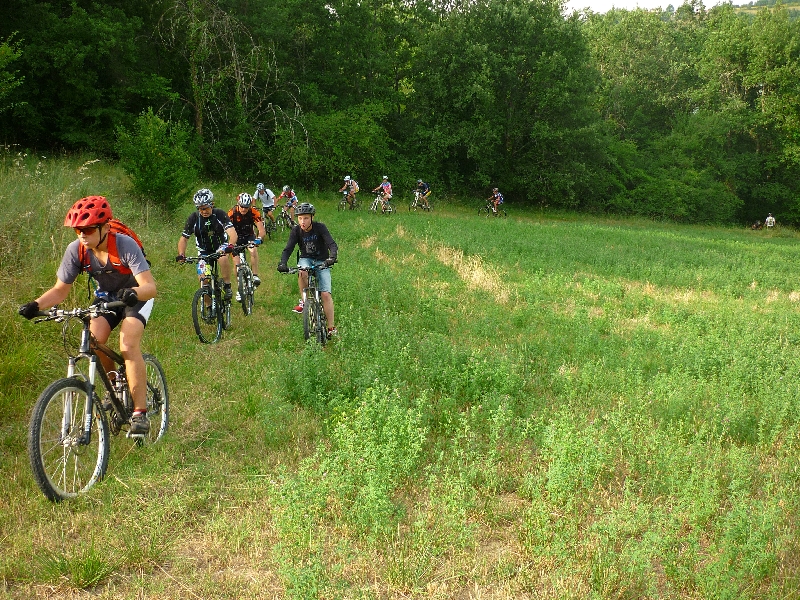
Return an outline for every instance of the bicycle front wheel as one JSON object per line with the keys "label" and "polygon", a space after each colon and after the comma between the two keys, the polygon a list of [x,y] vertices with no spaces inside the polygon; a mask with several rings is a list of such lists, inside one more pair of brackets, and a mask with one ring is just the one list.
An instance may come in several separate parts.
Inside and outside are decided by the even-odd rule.
{"label": "bicycle front wheel", "polygon": [[34,479],[46,497],[55,502],[71,498],[87,491],[105,476],[109,453],[109,431],[106,415],[97,401],[93,403],[91,429],[84,435],[84,418],[90,398],[85,381],[77,378],[65,378],[54,382],[44,390],[35,404],[29,427],[28,450]]}
{"label": "bicycle front wheel", "polygon": [[232,323],[232,317],[231,308],[232,302],[229,300],[224,300],[222,297],[223,293],[218,291],[217,298],[218,305],[222,307],[220,314],[220,318],[222,327],[225,331],[230,328]]}
{"label": "bicycle front wheel", "polygon": [[219,340],[222,330],[222,320],[218,313],[218,305],[214,301],[213,295],[209,287],[204,286],[196,291],[193,301],[192,308],[192,316],[195,330],[200,340],[204,343],[214,343]]}
{"label": "bicycle front wheel", "polygon": [[252,312],[254,301],[254,293],[252,273],[248,265],[239,268],[238,279],[238,289],[243,312],[245,316],[249,316]]}
{"label": "bicycle front wheel", "polygon": [[155,356],[148,354],[143,355],[146,367],[147,395],[147,414],[151,425],[147,440],[152,444],[160,439],[167,432],[169,421],[169,398],[165,376],[162,368]]}
{"label": "bicycle front wheel", "polygon": [[308,340],[312,339],[319,344],[324,346],[327,340],[327,332],[323,324],[323,309],[321,303],[318,303],[313,292],[307,294],[303,310],[304,338]]}

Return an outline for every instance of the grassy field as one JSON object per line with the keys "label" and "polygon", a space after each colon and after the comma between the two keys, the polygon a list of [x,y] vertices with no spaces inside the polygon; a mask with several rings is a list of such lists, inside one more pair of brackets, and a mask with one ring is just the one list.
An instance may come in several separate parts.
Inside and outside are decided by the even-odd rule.
{"label": "grassy field", "polygon": [[[190,301],[196,283],[193,269],[174,264],[175,246],[186,214],[171,216],[127,198],[125,176],[112,165],[72,158],[40,160],[0,154],[0,346],[4,355],[0,379],[0,598],[235,599],[800,598],[798,425],[800,314],[800,246],[793,230],[763,232],[527,212],[510,205],[508,220],[478,218],[472,205],[439,202],[433,215],[401,212],[391,217],[336,212],[337,194],[308,195],[340,245],[340,261],[332,273],[340,338],[321,351],[303,343],[300,318],[289,311],[297,299],[296,279],[274,271],[284,240],[271,241],[260,248],[262,281],[251,318],[235,311],[233,326],[215,346],[199,344],[191,326]],[[26,322],[15,309],[52,284],[61,253],[73,234],[61,224],[72,201],[91,192],[108,195],[117,214],[143,237],[160,293],[144,344],[165,366],[172,404],[170,432],[160,444],[139,450],[123,438],[114,438],[107,478],[83,498],[54,505],[45,500],[31,477],[25,445],[29,413],[41,389],[66,371],[59,326]],[[245,186],[198,182],[211,187],[225,208]],[[74,305],[85,301],[82,280],[74,292]]]}

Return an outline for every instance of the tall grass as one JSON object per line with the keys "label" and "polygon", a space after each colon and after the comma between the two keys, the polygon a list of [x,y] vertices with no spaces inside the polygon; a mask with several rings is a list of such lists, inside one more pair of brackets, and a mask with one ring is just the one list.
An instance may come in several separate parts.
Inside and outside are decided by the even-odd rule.
{"label": "tall grass", "polygon": [[[0,593],[11,598],[76,596],[82,588],[101,598],[787,598],[800,596],[798,549],[798,339],[797,239],[792,231],[772,233],[515,211],[504,221],[480,219],[467,206],[439,205],[432,215],[399,213],[390,217],[335,212],[336,194],[308,195],[340,244],[340,261],[332,273],[340,337],[323,351],[303,344],[299,318],[289,311],[297,296],[296,279],[275,273],[282,239],[261,246],[262,281],[251,318],[235,313],[233,326],[215,346],[200,345],[192,331],[189,305],[196,277],[172,261],[185,214],[167,215],[128,200],[126,180],[114,166],[84,158],[37,159],[6,154],[0,164],[0,221],[12,252],[2,254],[4,294],[0,334],[6,358],[0,371],[0,541]],[[24,443],[28,414],[38,393],[65,368],[58,327],[25,323],[13,310],[51,284],[68,233],[60,224],[67,207],[83,193],[105,193],[121,217],[143,235],[160,293],[144,344],[165,366],[173,404],[170,434],[157,446],[140,450],[115,437],[108,478],[83,498],[54,506],[44,500],[30,477]],[[224,206],[249,184],[209,184]],[[76,289],[73,302],[81,303],[85,289]]]}

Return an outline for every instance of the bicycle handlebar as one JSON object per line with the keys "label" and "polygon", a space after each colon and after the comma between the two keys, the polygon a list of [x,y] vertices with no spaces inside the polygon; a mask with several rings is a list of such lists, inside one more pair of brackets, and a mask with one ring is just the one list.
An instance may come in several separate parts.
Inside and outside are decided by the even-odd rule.
{"label": "bicycle handlebar", "polygon": [[189,257],[185,257],[181,264],[190,264],[198,262],[200,260],[217,260],[221,257],[227,255],[224,253],[215,252],[210,254],[204,255],[202,254],[198,256]]}
{"label": "bicycle handlebar", "polygon": [[35,322],[41,322],[55,320],[62,320],[69,317],[77,317],[83,319],[87,317],[93,318],[105,313],[113,312],[114,309],[126,306],[125,302],[119,301],[104,302],[93,305],[87,308],[61,309],[54,307],[46,311],[38,311],[35,316],[41,318]]}
{"label": "bicycle handlebar", "polygon": [[254,241],[250,241],[244,244],[238,244],[234,246],[233,250],[233,254],[238,254],[249,248],[257,247],[259,245],[254,243]]}
{"label": "bicycle handlebar", "polygon": [[284,274],[294,274],[300,271],[319,271],[329,269],[334,265],[326,266],[323,264],[315,266],[307,267],[300,266],[290,267],[289,271],[284,272]]}

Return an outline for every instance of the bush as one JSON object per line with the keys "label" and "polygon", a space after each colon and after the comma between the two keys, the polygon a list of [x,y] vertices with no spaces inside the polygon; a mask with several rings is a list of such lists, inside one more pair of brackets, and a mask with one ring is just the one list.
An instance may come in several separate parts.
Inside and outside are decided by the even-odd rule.
{"label": "bush", "polygon": [[131,133],[121,128],[117,128],[117,147],[120,157],[120,164],[130,178],[135,193],[152,200],[168,209],[175,208],[182,197],[189,193],[198,178],[200,162],[196,159],[198,147],[197,141],[190,127],[182,122],[165,121],[154,114],[151,108],[139,116]]}

